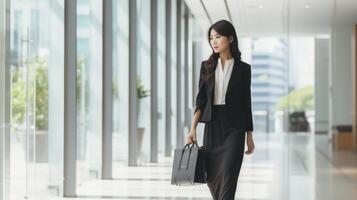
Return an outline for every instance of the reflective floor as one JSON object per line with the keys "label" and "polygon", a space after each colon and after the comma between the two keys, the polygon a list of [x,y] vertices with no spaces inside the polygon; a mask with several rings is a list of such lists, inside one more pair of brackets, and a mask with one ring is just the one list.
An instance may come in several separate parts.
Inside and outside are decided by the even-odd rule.
{"label": "reflective floor", "polygon": [[[236,193],[236,199],[255,200],[261,199],[282,200],[357,200],[357,153],[349,152],[332,152],[326,136],[322,135],[311,136],[305,133],[293,134],[276,134],[270,135],[254,134],[256,149],[253,155],[245,155]],[[77,190],[78,198],[65,198],[68,199],[170,199],[211,199],[209,191],[206,185],[186,186],[181,187],[170,185],[171,169],[172,158],[162,158],[158,164],[149,164],[139,167],[114,167],[116,179],[112,180],[96,180],[84,183]]]}

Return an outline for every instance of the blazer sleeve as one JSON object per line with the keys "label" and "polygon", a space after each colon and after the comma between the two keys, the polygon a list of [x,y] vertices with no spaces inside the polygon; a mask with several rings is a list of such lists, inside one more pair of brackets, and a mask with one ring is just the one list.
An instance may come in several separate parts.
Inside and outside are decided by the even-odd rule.
{"label": "blazer sleeve", "polygon": [[247,70],[246,77],[247,75],[247,92],[245,96],[246,96],[247,100],[247,104],[248,108],[247,113],[247,131],[253,131],[253,123],[251,99],[251,67],[252,66],[248,65]]}
{"label": "blazer sleeve", "polygon": [[203,74],[204,62],[202,62],[201,65],[199,77],[198,92],[196,97],[195,106],[196,106],[195,109],[194,114],[200,109],[202,113],[207,101],[207,97],[205,89],[205,84],[203,80]]}

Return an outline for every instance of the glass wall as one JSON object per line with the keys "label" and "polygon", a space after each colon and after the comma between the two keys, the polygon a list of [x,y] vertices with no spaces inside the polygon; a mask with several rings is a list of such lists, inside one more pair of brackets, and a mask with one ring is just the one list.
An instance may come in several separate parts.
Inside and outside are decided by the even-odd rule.
{"label": "glass wall", "polygon": [[63,99],[64,33],[64,0],[55,0],[45,1],[35,0],[27,1],[13,0],[11,4],[10,16],[11,20],[10,28],[10,57],[8,61],[11,65],[11,120],[10,149],[10,199],[48,199],[61,193],[63,157]]}
{"label": "glass wall", "polygon": [[136,44],[137,62],[137,78],[138,100],[138,132],[137,130],[138,138],[138,160],[139,164],[142,162],[149,161],[150,157],[150,114],[151,110],[150,101],[150,92],[151,58],[151,35],[150,26],[151,14],[150,10],[151,2],[146,0],[137,0],[137,40]]}
{"label": "glass wall", "polygon": [[[64,122],[64,17],[64,0],[33,0],[29,1],[13,0],[11,4],[10,56],[8,61],[11,65],[11,128],[9,158],[10,156],[10,199],[48,199],[63,193],[63,151],[66,146],[63,142]],[[77,0],[77,62],[76,103],[77,107],[76,174],[77,187],[87,181],[101,177],[102,149],[102,55],[103,1],[89,0]],[[184,122],[186,106],[192,105],[183,103],[190,97],[191,89],[185,90],[185,80],[192,84],[192,56],[190,33],[189,38],[185,38],[184,5],[181,13],[177,13],[177,0],[171,1],[171,41],[166,40],[166,0],[158,0],[158,69],[158,136],[158,150],[159,158],[164,156],[165,142],[165,110],[170,109],[171,127],[171,146],[176,147],[177,123]],[[128,134],[129,93],[128,89],[129,55],[129,0],[113,0],[113,138],[113,165],[114,175],[124,172],[119,168],[128,165]],[[136,5],[137,21],[136,56],[137,60],[138,124],[138,164],[144,164],[150,161],[150,121],[151,106],[150,102],[151,86],[151,1],[137,0]],[[172,101],[171,108],[166,108],[165,84],[160,84],[167,79],[171,80],[170,96]],[[171,52],[170,59],[171,75],[165,78],[166,66],[166,43],[170,44]],[[177,34],[181,34],[181,48],[180,67],[177,66]],[[179,72],[181,76],[180,86],[182,94],[177,102],[177,76]],[[177,103],[181,105],[181,118],[177,119]],[[177,33],[177,18],[181,19],[181,32]],[[188,71],[184,69],[186,63]],[[183,48],[188,44],[188,49]]]}
{"label": "glass wall", "polygon": [[165,71],[166,65],[166,54],[165,50],[166,40],[166,31],[165,33],[166,25],[166,18],[165,20],[166,12],[166,5],[165,0],[158,0],[158,42],[158,77],[160,77],[158,84],[158,109],[159,115],[158,120],[158,150],[159,158],[164,156],[165,146],[165,119],[166,117],[165,112],[166,108],[165,85],[167,84],[161,84],[169,77],[165,77],[166,69]]}
{"label": "glass wall", "polygon": [[128,131],[129,93],[128,89],[129,75],[129,37],[129,0],[114,0],[113,3],[113,166],[114,164],[113,171],[115,177],[118,170],[118,165],[127,166],[128,162]]}
{"label": "glass wall", "polygon": [[[298,36],[288,37],[246,37],[240,39],[240,44],[243,54],[242,59],[252,65],[252,97],[253,119],[255,132],[267,133],[296,132],[301,132],[312,133],[314,122],[314,107],[313,103],[314,97],[314,58],[314,38],[311,36]],[[299,123],[294,122],[298,118],[303,121]]]}
{"label": "glass wall", "polygon": [[[192,95],[190,96],[189,97],[189,104],[191,107],[191,112],[187,115],[190,115],[192,121],[192,118],[194,114],[195,102],[198,89],[199,73],[201,65],[201,61],[205,60],[208,58],[202,56],[204,52],[202,52],[203,48],[204,50],[208,42],[207,43],[205,31],[201,29],[200,25],[195,18],[191,17],[190,18],[190,34],[192,42],[192,53],[189,55],[192,55],[192,60],[190,59],[192,63],[192,67],[189,69],[190,75],[189,75],[192,79],[191,83],[188,85],[191,87],[189,87],[192,92],[188,93]],[[203,134],[204,124],[202,123],[198,123],[197,130],[197,134],[199,146],[203,144]]]}
{"label": "glass wall", "polygon": [[88,179],[101,177],[101,162],[102,124],[102,23],[102,1],[90,0],[81,0],[77,2],[77,89],[77,173],[77,185]]}
{"label": "glass wall", "polygon": [[[5,124],[5,115],[6,117],[5,110],[5,99],[6,95],[5,94],[7,90],[5,86],[6,81],[5,80],[5,40],[6,42],[5,35],[5,6],[0,7],[0,200],[4,199],[5,180],[4,176],[5,166],[5,129],[6,131]],[[0,1],[1,4],[4,5],[3,1]]]}

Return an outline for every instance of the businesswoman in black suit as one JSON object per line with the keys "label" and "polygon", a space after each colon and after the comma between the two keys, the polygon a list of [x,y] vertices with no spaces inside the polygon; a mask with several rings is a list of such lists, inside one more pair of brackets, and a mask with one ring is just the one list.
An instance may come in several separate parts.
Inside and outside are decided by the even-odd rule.
{"label": "businesswoman in black suit", "polygon": [[197,142],[196,137],[196,127],[198,122],[205,122],[203,144],[207,153],[207,184],[214,200],[230,200],[234,199],[238,178],[242,164],[246,138],[247,147],[246,154],[251,154],[255,148],[252,134],[253,130],[253,126],[251,106],[251,66],[241,60],[241,53],[238,47],[238,40],[234,26],[229,22],[225,20],[220,20],[212,25],[208,31],[208,36],[210,45],[213,51],[209,59],[201,63],[199,82],[199,88],[196,100],[196,106],[190,132],[187,137],[187,143]]}

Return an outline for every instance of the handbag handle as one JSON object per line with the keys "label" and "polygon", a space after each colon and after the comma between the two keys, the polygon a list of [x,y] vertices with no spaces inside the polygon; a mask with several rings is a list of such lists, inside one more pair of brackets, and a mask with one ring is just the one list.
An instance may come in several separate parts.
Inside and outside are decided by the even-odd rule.
{"label": "handbag handle", "polygon": [[190,148],[190,151],[187,163],[186,167],[186,171],[188,168],[190,159],[192,148],[196,145],[198,148],[198,145],[196,141],[194,141],[194,142]]}
{"label": "handbag handle", "polygon": [[190,145],[191,144],[187,143],[182,150],[179,164],[179,168],[178,171],[180,171],[181,167],[182,160],[184,152],[187,146],[188,147],[190,148],[190,150],[187,163],[186,168],[187,171],[190,159],[192,148],[194,145],[198,146],[197,143],[198,142],[194,142],[191,147],[189,147]]}

